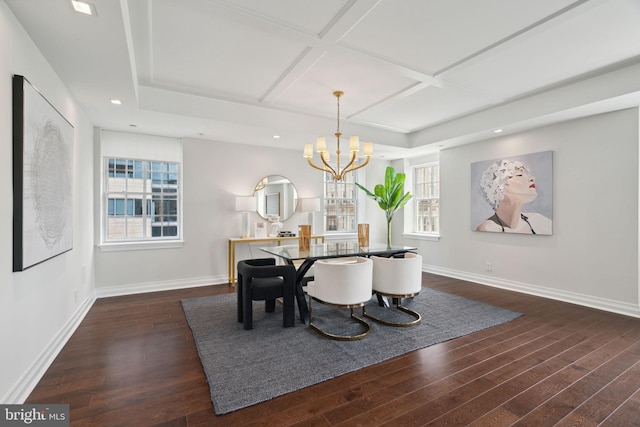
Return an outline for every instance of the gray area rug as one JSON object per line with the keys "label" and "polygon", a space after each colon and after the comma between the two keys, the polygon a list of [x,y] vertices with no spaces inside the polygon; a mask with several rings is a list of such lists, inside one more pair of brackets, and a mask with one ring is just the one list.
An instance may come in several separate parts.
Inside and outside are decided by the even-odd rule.
{"label": "gray area rug", "polygon": [[[282,328],[282,306],[277,304],[275,313],[264,313],[264,302],[253,302],[254,330],[246,331],[236,320],[236,294],[231,294],[183,300],[182,305],[196,343],[199,355],[210,387],[211,397],[216,414],[225,414],[341,375],[422,348],[507,322],[519,317],[519,313],[431,289],[426,288],[413,300],[402,300],[405,305],[421,313],[423,317],[421,324],[413,327],[388,327],[369,320],[371,332],[364,340],[344,342],[327,339],[303,324],[296,317],[296,327]],[[333,332],[355,332],[362,327],[348,320],[349,309],[338,309],[313,303],[314,322]],[[373,297],[366,309],[370,313],[387,317],[398,310],[378,307]]]}

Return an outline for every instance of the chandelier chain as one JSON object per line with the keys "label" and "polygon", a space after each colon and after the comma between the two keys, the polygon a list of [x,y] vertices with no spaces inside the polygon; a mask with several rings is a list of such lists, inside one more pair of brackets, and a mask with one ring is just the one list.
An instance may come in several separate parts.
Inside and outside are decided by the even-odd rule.
{"label": "chandelier chain", "polygon": [[341,134],[340,129],[340,99],[341,93],[336,92],[337,104],[337,134]]}

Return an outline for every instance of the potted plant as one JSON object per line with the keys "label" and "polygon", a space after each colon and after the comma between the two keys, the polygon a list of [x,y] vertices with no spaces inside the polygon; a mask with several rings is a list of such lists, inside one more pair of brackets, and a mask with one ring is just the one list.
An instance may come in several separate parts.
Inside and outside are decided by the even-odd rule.
{"label": "potted plant", "polygon": [[364,191],[367,196],[376,201],[381,209],[385,211],[387,226],[387,246],[391,248],[391,223],[394,215],[398,210],[402,209],[413,196],[410,192],[404,193],[404,184],[406,176],[404,173],[396,173],[393,167],[387,166],[385,173],[385,179],[384,184],[377,184],[372,193],[359,183],[354,183],[357,187]]}

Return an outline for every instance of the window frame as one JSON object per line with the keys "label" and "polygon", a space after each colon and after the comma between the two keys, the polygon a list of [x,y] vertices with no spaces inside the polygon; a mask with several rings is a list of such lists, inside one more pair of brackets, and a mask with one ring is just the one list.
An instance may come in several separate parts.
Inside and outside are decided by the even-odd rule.
{"label": "window frame", "polygon": [[[409,182],[413,196],[409,205],[405,206],[405,232],[403,233],[405,237],[431,241],[439,241],[441,234],[441,226],[440,222],[441,216],[441,198],[440,161],[435,160],[408,166],[408,168],[411,172],[411,178]],[[419,185],[418,180],[418,169],[438,166],[438,177],[437,182],[438,188],[437,193],[438,197],[432,197],[426,198],[431,200],[438,199],[438,231],[418,231],[418,204],[419,200],[424,200],[424,198],[418,198],[418,192],[416,186]]]}
{"label": "window frame", "polygon": [[[100,220],[101,224],[100,243],[99,247],[103,251],[137,250],[144,249],[174,248],[183,246],[183,170],[181,161],[171,160],[161,160],[133,158],[125,155],[103,155],[101,165],[101,187]],[[150,235],[143,237],[108,239],[108,220],[115,217],[109,214],[110,200],[115,199],[111,196],[119,192],[109,190],[109,159],[135,163],[140,162],[149,166],[142,173],[142,178],[132,177],[125,177],[125,190],[120,193],[124,195],[125,200],[132,201],[135,207],[137,197],[129,198],[125,196],[129,194],[141,196],[141,203],[142,215],[137,215],[134,208],[133,216],[128,214],[129,204],[124,201],[124,214],[114,216],[120,218],[141,218],[144,225],[149,221],[153,221],[154,212],[146,212],[154,199],[160,194],[160,199],[164,200],[165,189],[172,188],[167,194],[175,194],[174,211],[171,216],[176,216],[176,220],[168,222],[177,228],[176,236],[153,236],[153,225],[149,225]],[[153,184],[154,176],[153,164],[175,165],[175,170],[170,171],[168,165],[166,171],[162,171],[163,174],[175,176],[176,184],[165,183]],[[134,179],[142,179],[141,191],[130,191],[127,187],[129,178]],[[160,221],[162,228],[167,221]],[[154,192],[154,188],[160,188],[160,192]],[[129,172],[125,167],[124,175]]]}

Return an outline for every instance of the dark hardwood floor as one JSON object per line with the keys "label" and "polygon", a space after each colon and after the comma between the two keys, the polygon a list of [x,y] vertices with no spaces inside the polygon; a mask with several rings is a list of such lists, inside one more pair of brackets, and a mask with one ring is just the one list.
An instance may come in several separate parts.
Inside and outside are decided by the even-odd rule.
{"label": "dark hardwood floor", "polygon": [[512,322],[400,356],[383,363],[223,416],[214,415],[207,385],[192,336],[180,304],[181,299],[232,292],[234,288],[224,285],[102,299],[98,300],[28,399],[27,403],[65,403],[71,406],[71,426],[350,426],[451,425],[497,426],[514,425],[533,426],[566,425],[640,426],[640,320],[573,305],[428,274],[423,274],[425,286],[522,312],[523,316]]}

